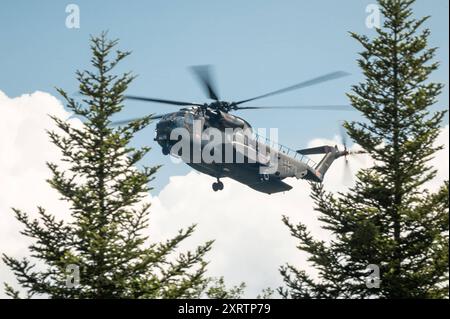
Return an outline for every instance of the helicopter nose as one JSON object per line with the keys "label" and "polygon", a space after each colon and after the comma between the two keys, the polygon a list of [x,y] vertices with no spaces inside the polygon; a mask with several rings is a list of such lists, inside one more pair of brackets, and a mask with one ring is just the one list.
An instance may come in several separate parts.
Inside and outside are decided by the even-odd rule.
{"label": "helicopter nose", "polygon": [[174,123],[172,120],[168,119],[163,119],[158,122],[156,126],[156,136],[155,140],[161,141],[170,139],[169,138],[171,132],[174,127]]}

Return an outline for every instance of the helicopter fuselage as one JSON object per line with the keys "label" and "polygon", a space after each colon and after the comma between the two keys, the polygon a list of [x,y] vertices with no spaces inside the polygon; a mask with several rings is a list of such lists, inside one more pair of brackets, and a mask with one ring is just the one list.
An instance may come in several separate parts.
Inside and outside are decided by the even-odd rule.
{"label": "helicopter fuselage", "polygon": [[[269,194],[287,191],[293,187],[282,181],[286,178],[292,177],[321,182],[323,175],[317,169],[317,165],[308,158],[288,148],[261,137],[253,133],[250,124],[241,118],[225,112],[208,108],[193,107],[182,109],[173,113],[166,114],[156,125],[156,135],[155,139],[161,147],[164,155],[170,155],[180,158],[187,164],[198,171],[216,178],[219,182],[212,184],[215,191],[223,188],[219,179],[226,177],[231,178],[256,190]],[[212,136],[204,133],[211,129],[223,133],[220,142],[210,140]],[[176,147],[182,138],[189,139],[188,146],[183,149]],[[195,156],[196,150],[200,156]],[[226,134],[227,130],[231,134]]]}
{"label": "helicopter fuselage", "polygon": [[[149,119],[160,119],[156,128],[156,141],[161,145],[163,154],[179,157],[190,166],[201,172],[217,178],[217,182],[213,184],[213,191],[224,189],[220,178],[227,177],[234,179],[258,191],[270,194],[290,190],[291,186],[282,181],[289,177],[295,177],[317,182],[321,182],[326,172],[335,159],[349,154],[345,146],[343,151],[339,151],[337,147],[324,146],[294,151],[288,148],[253,133],[250,124],[243,119],[229,113],[242,110],[277,109],[338,109],[342,107],[348,110],[347,106],[334,105],[313,107],[309,106],[249,106],[243,105],[249,102],[303,88],[347,76],[350,74],[342,71],[332,72],[280,89],[250,98],[229,102],[220,99],[211,67],[207,65],[201,65],[190,68],[202,86],[206,95],[211,102],[203,104],[199,103],[131,95],[125,95],[126,99],[146,102],[150,102],[182,107],[179,111],[160,115],[153,115]],[[317,165],[304,155],[325,154]],[[138,119],[131,119],[114,123],[118,125]]]}

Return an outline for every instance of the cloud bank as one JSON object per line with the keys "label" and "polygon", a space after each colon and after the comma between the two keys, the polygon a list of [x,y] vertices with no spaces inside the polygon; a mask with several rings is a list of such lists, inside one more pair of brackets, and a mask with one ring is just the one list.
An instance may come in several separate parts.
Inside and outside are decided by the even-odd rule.
{"label": "cloud bank", "polygon": [[[150,238],[154,241],[166,239],[175,235],[179,228],[198,223],[197,231],[180,249],[189,249],[207,240],[216,239],[210,255],[209,276],[224,276],[228,284],[237,284],[244,280],[247,284],[246,297],[255,297],[265,286],[275,288],[282,284],[278,269],[280,265],[289,262],[307,269],[306,256],[296,249],[296,242],[281,221],[281,215],[286,215],[309,226],[312,233],[319,238],[327,239],[328,235],[320,226],[309,195],[308,182],[292,179],[286,181],[295,188],[290,192],[268,195],[259,193],[230,179],[224,179],[225,189],[216,193],[211,190],[212,178],[193,171],[184,176],[172,176],[167,186],[156,196],[149,195],[153,204],[150,213]],[[48,114],[64,119],[69,119],[70,115],[56,98],[47,93],[37,92],[10,99],[0,90],[0,252],[19,257],[26,256],[28,240],[18,232],[22,229],[12,215],[11,206],[34,214],[38,205],[59,216],[67,215],[67,203],[58,200],[59,196],[45,181],[51,175],[45,165],[46,161],[59,162],[59,151],[50,143],[45,130],[57,129]],[[448,124],[442,131],[437,143],[446,145],[446,149],[438,153],[431,163],[440,173],[429,187],[435,190],[448,176]],[[337,160],[325,176],[326,187],[330,190],[344,190],[352,181],[343,181],[344,160]],[[0,262],[0,281],[14,283],[14,277],[4,264]],[[370,164],[370,160],[366,155],[357,160],[351,160],[351,168],[353,172]],[[325,144],[336,145],[338,138],[316,139],[309,143],[309,147]],[[70,119],[76,125],[81,125],[77,119]],[[6,297],[0,287],[0,298]]]}

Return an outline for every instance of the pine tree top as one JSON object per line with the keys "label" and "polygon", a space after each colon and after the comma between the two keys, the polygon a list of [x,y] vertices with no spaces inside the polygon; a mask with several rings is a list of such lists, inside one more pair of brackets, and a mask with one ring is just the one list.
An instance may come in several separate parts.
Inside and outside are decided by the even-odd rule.
{"label": "pine tree top", "polygon": [[[118,127],[111,126],[111,118],[123,108],[124,92],[134,78],[131,73],[117,75],[113,73],[115,66],[131,53],[118,50],[113,52],[118,40],[108,40],[106,32],[99,36],[91,38],[92,65],[93,71],[76,72],[82,99],[80,103],[61,89],[57,89],[67,102],[68,109],[83,119],[83,128],[78,128],[58,117],[52,117],[60,131],[48,132],[50,139],[61,151],[64,168],[55,163],[47,163],[52,175],[48,182],[70,206],[69,218],[58,220],[43,208],[38,208],[39,218],[33,219],[19,209],[14,209],[16,217],[24,226],[22,234],[35,240],[29,248],[32,259],[16,259],[3,254],[3,260],[15,274],[19,283],[30,297],[34,295],[48,296],[54,298],[181,298],[198,297],[205,289],[208,279],[204,277],[207,263],[204,257],[211,247],[212,242],[207,242],[192,252],[176,253],[177,246],[194,232],[195,224],[181,231],[174,237],[164,242],[151,243],[148,233],[148,215],[151,204],[148,199],[149,186],[159,166],[147,167],[139,164],[150,148],[135,148],[129,145],[134,135],[151,122],[151,115]],[[19,293],[7,284],[6,291],[11,297],[19,297]],[[37,267],[35,261],[39,261],[45,267]]]}

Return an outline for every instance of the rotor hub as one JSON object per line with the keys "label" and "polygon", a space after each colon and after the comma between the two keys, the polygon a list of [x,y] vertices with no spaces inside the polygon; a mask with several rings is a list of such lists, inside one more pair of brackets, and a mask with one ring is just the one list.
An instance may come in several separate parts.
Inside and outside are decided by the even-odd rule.
{"label": "rotor hub", "polygon": [[231,104],[227,102],[223,101],[215,101],[208,105],[209,107],[213,109],[218,110],[225,112],[229,112],[232,108],[231,109]]}

